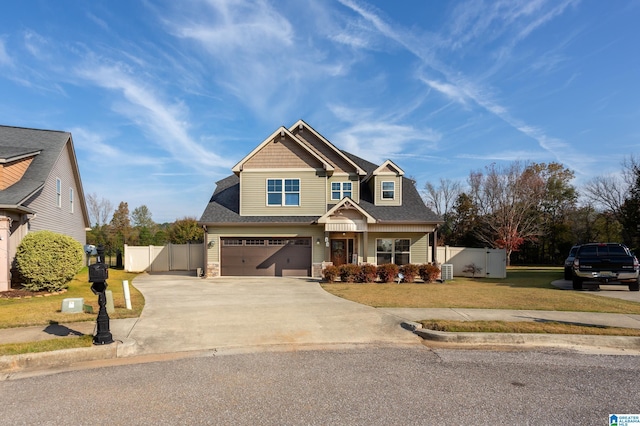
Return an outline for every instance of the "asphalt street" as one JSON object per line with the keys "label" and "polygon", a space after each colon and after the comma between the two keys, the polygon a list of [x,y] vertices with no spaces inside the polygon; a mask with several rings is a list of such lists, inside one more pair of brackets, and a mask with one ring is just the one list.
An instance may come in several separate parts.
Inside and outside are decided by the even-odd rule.
{"label": "asphalt street", "polygon": [[486,351],[431,348],[421,345],[385,347],[368,344],[345,349],[256,353],[227,355],[209,354],[195,358],[71,371],[66,373],[0,382],[1,423],[15,425],[145,424],[288,425],[418,425],[441,424],[472,425],[541,425],[545,424],[596,425],[608,424],[608,414],[639,413],[638,380],[640,367],[635,356],[586,355],[560,349],[505,351]]}

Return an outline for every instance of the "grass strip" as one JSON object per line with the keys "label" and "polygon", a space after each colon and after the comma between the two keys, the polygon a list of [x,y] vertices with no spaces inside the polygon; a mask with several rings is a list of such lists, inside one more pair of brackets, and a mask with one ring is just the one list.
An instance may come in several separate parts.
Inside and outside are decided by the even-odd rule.
{"label": "grass strip", "polygon": [[449,332],[468,332],[491,333],[528,333],[551,334],[607,335],[612,336],[640,336],[640,329],[621,328],[595,325],[581,325],[550,321],[548,322],[532,322],[520,321],[516,322],[498,321],[464,321],[442,320],[424,320],[420,322],[425,329]]}
{"label": "grass strip", "polygon": [[53,339],[33,342],[22,343],[4,344],[0,345],[0,356],[7,355],[16,355],[28,353],[33,353],[55,351],[65,349],[88,347],[92,347],[93,335],[83,335],[85,336]]}

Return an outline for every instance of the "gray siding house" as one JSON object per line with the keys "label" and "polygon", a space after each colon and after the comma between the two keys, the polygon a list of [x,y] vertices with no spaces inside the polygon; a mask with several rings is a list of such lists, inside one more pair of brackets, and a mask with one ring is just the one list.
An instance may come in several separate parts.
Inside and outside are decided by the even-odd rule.
{"label": "gray siding house", "polygon": [[28,232],[43,230],[47,230],[71,236],[82,244],[86,242],[86,231],[90,226],[86,204],[71,134],[67,132],[24,128],[5,126],[0,126],[0,291],[10,290],[11,266],[15,256],[17,246]]}
{"label": "gray siding house", "polygon": [[337,148],[301,119],[290,128],[280,127],[232,168],[233,174],[219,182],[199,222],[205,229],[205,260],[207,276],[284,276],[288,275],[320,277],[324,268],[331,264],[338,266],[344,264],[425,263],[435,261],[432,248],[436,230],[442,219],[425,206],[413,182],[404,176],[404,171],[390,160],[377,165]]}

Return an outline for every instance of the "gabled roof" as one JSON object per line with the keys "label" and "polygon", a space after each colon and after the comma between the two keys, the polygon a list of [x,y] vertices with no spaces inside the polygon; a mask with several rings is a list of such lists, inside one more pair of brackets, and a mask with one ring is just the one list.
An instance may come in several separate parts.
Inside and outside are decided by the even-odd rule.
{"label": "gabled roof", "polygon": [[376,219],[368,213],[354,201],[349,197],[345,197],[339,202],[335,205],[324,215],[320,217],[317,221],[319,224],[327,223],[330,217],[340,210],[347,208],[348,209],[352,209],[357,211],[366,219],[367,223],[376,223]]}
{"label": "gabled roof", "polygon": [[310,154],[314,158],[322,165],[323,169],[330,173],[334,171],[334,167],[323,157],[307,146],[308,145],[294,135],[287,129],[282,126],[274,132],[261,143],[252,151],[233,167],[232,171],[237,174],[243,170],[243,165],[267,145],[277,138],[288,138],[293,141],[304,150]]}
{"label": "gabled roof", "polygon": [[[329,141],[304,121],[300,119],[293,125],[289,129],[292,133],[300,131],[304,129],[310,132],[324,144],[333,152],[353,167],[360,176],[366,175],[366,171],[365,171],[347,157],[342,151],[337,148]],[[327,161],[331,161],[328,158]]]}
{"label": "gabled roof", "polygon": [[0,157],[7,162],[33,155],[33,160],[19,181],[0,192],[0,205],[4,208],[13,208],[24,211],[30,210],[21,205],[43,187],[53,168],[64,149],[68,146],[75,179],[77,182],[78,194],[83,215],[87,226],[89,225],[88,213],[86,207],[84,194],[71,134],[69,132],[5,126],[0,125]]}

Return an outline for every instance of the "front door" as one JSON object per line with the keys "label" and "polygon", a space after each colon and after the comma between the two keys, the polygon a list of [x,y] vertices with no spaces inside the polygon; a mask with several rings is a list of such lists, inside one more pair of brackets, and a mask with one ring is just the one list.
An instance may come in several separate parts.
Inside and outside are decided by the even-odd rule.
{"label": "front door", "polygon": [[331,239],[331,261],[334,266],[339,266],[347,263],[347,239]]}
{"label": "front door", "polygon": [[334,266],[339,266],[348,263],[352,262],[354,247],[354,243],[353,239],[331,239],[331,261]]}

